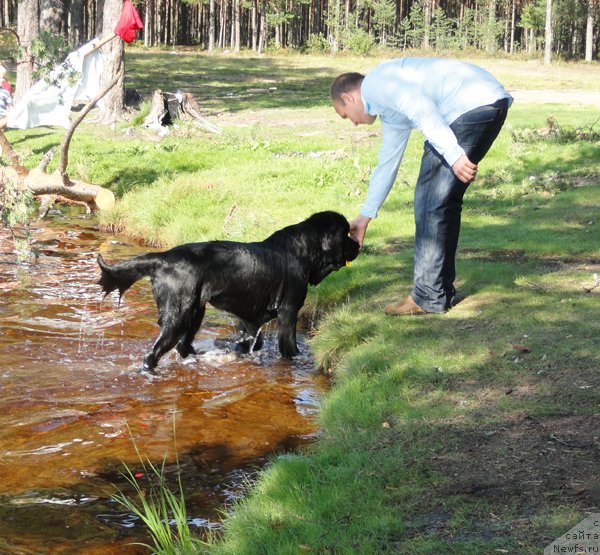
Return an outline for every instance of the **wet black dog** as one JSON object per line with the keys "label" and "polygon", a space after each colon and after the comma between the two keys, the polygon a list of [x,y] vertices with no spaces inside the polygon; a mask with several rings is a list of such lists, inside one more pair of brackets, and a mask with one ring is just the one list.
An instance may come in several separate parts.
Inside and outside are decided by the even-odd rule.
{"label": "wet black dog", "polygon": [[225,241],[214,241],[182,245],[164,252],[147,254],[110,265],[97,255],[102,274],[98,283],[106,294],[118,289],[121,296],[136,281],[145,276],[151,277],[153,292],[159,313],[160,333],[153,346],[144,356],[143,370],[152,372],[163,355],[174,347],[184,357],[195,353],[192,342],[203,320],[206,303],[237,316],[240,321],[241,338],[238,342],[239,350],[261,347],[260,327],[268,321],[277,318],[279,348],[282,356],[288,358],[297,355],[296,330],[297,316],[305,300],[309,284],[314,285],[358,256],[359,244],[349,237],[349,224],[345,217],[335,212],[327,211],[315,214],[303,222],[283,228],[261,242],[246,243]]}

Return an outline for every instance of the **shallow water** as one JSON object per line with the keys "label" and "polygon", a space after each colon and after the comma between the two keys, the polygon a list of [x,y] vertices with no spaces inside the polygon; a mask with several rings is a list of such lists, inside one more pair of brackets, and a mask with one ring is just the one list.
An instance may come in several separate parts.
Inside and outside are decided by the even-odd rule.
{"label": "shallow water", "polygon": [[144,474],[136,450],[159,467],[165,457],[165,473],[174,487],[180,470],[191,523],[200,531],[219,527],[219,510],[241,494],[243,484],[276,453],[292,449],[312,438],[315,432],[314,412],[327,381],[316,371],[306,345],[300,340],[301,355],[291,362],[278,358],[273,329],[268,329],[263,351],[239,358],[229,353],[226,339],[234,335],[234,320],[227,315],[210,309],[194,344],[203,354],[183,360],[175,352],[164,357],[154,379],[138,373],[143,353],[157,333],[156,310],[147,280],[138,283],[126,294],[119,307],[116,293],[103,300],[97,282],[97,251],[110,261],[149,251],[126,238],[99,233],[94,219],[56,214],[33,231],[40,260],[17,266],[8,233],[0,231],[0,553],[48,553],[123,554],[148,552],[129,544],[133,541],[148,541],[142,525],[109,498],[118,488],[130,491],[122,475],[124,462],[135,474]]}

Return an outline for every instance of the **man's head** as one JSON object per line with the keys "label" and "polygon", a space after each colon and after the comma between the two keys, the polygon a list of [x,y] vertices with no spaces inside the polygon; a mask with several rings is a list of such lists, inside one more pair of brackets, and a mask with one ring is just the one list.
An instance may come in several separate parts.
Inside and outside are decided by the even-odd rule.
{"label": "man's head", "polygon": [[340,74],[332,83],[331,90],[332,105],[340,117],[350,119],[355,125],[364,124],[372,124],[377,117],[366,113],[361,93],[361,85],[365,75],[355,72]]}

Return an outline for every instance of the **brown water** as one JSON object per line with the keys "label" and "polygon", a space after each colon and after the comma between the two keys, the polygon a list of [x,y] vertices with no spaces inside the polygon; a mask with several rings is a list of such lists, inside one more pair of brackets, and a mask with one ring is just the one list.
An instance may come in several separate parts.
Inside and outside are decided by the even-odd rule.
{"label": "brown water", "polygon": [[279,359],[272,330],[268,330],[264,350],[238,359],[228,352],[225,339],[235,333],[232,317],[210,310],[194,345],[206,353],[183,360],[174,352],[164,357],[154,379],[138,373],[143,353],[157,333],[156,310],[146,279],[129,290],[119,308],[116,296],[102,300],[98,286],[97,251],[111,261],[148,251],[125,238],[100,234],[93,219],[56,214],[33,232],[40,253],[39,261],[17,266],[7,232],[0,233],[0,553],[47,553],[124,554],[148,552],[130,545],[132,541],[149,541],[140,522],[109,498],[117,487],[130,492],[122,474],[124,462],[136,473],[143,473],[135,449],[158,466],[166,455],[166,475],[176,485],[177,455],[191,522],[199,531],[218,527],[219,510],[241,494],[243,484],[276,453],[294,448],[314,436],[316,404],[327,383],[315,369],[305,344],[300,340],[301,355],[292,362]]}

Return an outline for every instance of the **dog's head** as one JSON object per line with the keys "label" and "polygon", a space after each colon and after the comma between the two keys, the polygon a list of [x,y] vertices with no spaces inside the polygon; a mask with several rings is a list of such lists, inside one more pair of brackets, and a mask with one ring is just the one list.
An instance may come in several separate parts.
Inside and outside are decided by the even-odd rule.
{"label": "dog's head", "polygon": [[349,236],[349,223],[343,215],[332,211],[325,211],[314,214],[306,220],[297,224],[287,227],[275,233],[271,238],[278,240],[285,239],[286,248],[300,261],[307,273],[307,280],[312,285],[317,285],[329,274],[338,270],[357,257],[359,252],[359,244]]}

